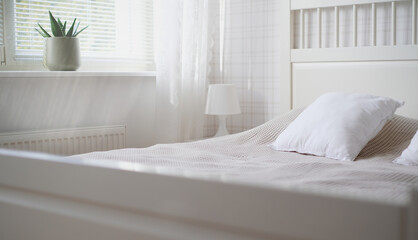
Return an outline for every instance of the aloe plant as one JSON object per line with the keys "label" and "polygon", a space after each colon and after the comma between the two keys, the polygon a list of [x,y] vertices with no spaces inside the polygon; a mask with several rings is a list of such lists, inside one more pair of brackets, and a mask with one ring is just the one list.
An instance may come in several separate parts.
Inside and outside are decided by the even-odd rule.
{"label": "aloe plant", "polygon": [[[55,37],[77,37],[81,32],[85,30],[88,26],[85,27],[78,31],[77,32],[80,22],[77,23],[77,26],[76,23],[76,18],[74,18],[74,19],[70,28],[69,28],[67,32],[66,33],[67,22],[66,20],[63,24],[59,17],[56,19],[52,14],[50,10],[49,13],[50,20],[52,35]],[[38,22],[38,25],[40,29],[35,28],[35,29],[39,34],[45,38],[52,37]]]}

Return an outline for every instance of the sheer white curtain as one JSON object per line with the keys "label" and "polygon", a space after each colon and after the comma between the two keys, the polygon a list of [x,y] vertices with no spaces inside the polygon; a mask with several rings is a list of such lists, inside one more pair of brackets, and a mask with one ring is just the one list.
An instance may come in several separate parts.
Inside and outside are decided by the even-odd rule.
{"label": "sheer white curtain", "polygon": [[202,138],[205,117],[204,111],[206,96],[207,77],[209,73],[208,63],[211,57],[210,51],[211,45],[211,17],[217,17],[210,13],[216,1],[210,0],[157,0],[154,2],[155,38],[156,87],[156,142],[161,143],[174,142]]}
{"label": "sheer white curtain", "polygon": [[[219,28],[215,33],[214,57],[212,62],[211,83],[230,83],[236,85],[241,107],[241,114],[230,116],[227,120],[228,130],[232,133],[244,131],[258,126],[280,114],[279,109],[279,97],[280,81],[279,77],[280,53],[279,45],[280,41],[279,12],[280,1],[274,0],[221,0],[218,10],[219,20]],[[217,127],[217,118],[208,120],[207,136],[215,135]]]}

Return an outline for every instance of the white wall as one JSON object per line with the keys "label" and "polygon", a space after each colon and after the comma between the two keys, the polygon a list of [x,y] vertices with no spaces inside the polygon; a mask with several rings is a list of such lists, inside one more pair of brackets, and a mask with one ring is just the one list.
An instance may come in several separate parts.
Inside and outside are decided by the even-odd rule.
{"label": "white wall", "polygon": [[127,147],[145,147],[154,144],[155,81],[155,77],[137,74],[67,72],[63,73],[53,72],[0,72],[0,133],[24,131],[71,128],[111,125],[127,125]]}

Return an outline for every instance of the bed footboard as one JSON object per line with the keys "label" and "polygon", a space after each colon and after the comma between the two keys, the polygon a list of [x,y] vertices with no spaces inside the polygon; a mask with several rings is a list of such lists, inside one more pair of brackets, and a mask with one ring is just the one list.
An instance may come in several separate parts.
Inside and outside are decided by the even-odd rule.
{"label": "bed footboard", "polygon": [[410,203],[408,212],[409,216],[409,225],[408,223],[409,231],[408,240],[414,240],[418,239],[418,184],[416,184],[411,191],[411,201]]}
{"label": "bed footboard", "polygon": [[[45,155],[11,152],[0,152],[0,238],[9,240],[20,239],[147,239],[307,239],[335,240],[370,239],[388,240],[399,239],[416,239],[417,230],[413,227],[417,219],[417,199],[418,191],[414,190],[413,205],[407,206],[300,191],[255,186],[211,180],[160,174],[144,171],[129,171],[118,169],[117,166],[109,167],[88,165],[77,159],[66,159]],[[406,210],[412,214],[405,214]]]}

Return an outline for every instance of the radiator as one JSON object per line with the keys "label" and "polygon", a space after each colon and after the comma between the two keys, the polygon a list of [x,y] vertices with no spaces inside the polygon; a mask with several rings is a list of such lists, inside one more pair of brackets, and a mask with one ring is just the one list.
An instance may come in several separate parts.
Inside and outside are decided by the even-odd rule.
{"label": "radiator", "polygon": [[68,129],[50,130],[42,131],[20,132],[0,134],[0,148],[30,151],[44,152],[59,155],[70,155],[96,151],[102,151],[114,149],[124,148],[126,140],[126,126],[108,126]]}

